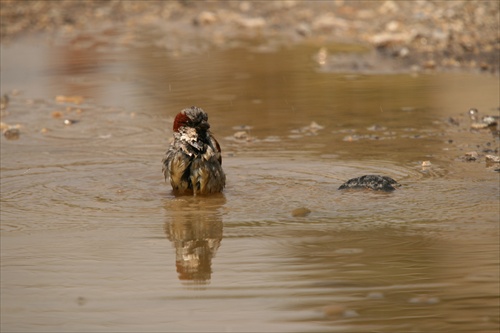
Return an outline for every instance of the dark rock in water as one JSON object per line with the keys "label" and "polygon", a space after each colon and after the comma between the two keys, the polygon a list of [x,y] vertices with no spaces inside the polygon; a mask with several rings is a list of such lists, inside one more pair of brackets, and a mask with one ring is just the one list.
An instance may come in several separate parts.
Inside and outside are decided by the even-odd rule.
{"label": "dark rock in water", "polygon": [[374,175],[365,175],[360,177],[354,178],[349,180],[343,184],[338,188],[339,190],[344,189],[370,189],[384,191],[392,191],[401,185],[391,178],[386,176]]}

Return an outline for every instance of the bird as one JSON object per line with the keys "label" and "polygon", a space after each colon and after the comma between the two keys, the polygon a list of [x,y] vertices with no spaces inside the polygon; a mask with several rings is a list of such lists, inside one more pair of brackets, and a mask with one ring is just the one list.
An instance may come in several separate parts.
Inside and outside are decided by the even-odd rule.
{"label": "bird", "polygon": [[398,182],[388,176],[372,175],[365,175],[360,177],[350,179],[343,184],[338,188],[339,190],[350,189],[370,189],[378,191],[390,192],[401,186]]}
{"label": "bird", "polygon": [[226,180],[226,176],[222,168],[221,147],[211,132],[207,113],[202,109],[196,106],[192,106],[184,109],[176,115],[173,124],[173,141],[168,148],[162,161],[162,171],[166,182],[170,182],[174,193],[182,195],[187,194],[198,195],[202,195],[222,192],[225,186]]}

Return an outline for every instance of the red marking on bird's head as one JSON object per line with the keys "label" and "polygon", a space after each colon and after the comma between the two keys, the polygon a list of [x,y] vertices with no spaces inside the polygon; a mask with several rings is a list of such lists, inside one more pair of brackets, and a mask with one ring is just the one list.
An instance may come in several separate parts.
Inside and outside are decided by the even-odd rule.
{"label": "red marking on bird's head", "polygon": [[176,115],[176,116],[173,123],[173,131],[176,132],[178,131],[180,127],[185,126],[187,126],[190,120],[190,119],[187,115],[182,112],[181,112]]}

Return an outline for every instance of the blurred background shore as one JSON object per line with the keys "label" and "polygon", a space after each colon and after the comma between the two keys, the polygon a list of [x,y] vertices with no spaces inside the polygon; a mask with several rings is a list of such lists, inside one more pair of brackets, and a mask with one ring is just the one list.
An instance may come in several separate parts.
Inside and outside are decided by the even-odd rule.
{"label": "blurred background shore", "polygon": [[243,40],[259,43],[262,48],[308,43],[323,45],[330,43],[358,44],[382,57],[396,61],[399,67],[419,69],[454,70],[468,70],[497,73],[499,65],[499,1],[305,1],[144,1],[24,1],[2,0],[1,5],[1,32],[2,44],[29,34],[42,33],[50,38],[65,38],[76,43],[82,36],[107,38],[123,45],[140,45],[143,31],[155,31],[164,37],[158,42],[173,53],[201,52],[211,47],[229,47]]}

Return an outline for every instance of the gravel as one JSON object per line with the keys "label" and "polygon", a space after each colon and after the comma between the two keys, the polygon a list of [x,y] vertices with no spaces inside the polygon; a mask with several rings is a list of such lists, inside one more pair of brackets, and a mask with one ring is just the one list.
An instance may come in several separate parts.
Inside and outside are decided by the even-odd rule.
{"label": "gravel", "polygon": [[[355,71],[361,63],[376,69],[382,64],[390,69],[402,70],[462,70],[498,73],[500,60],[499,13],[500,2],[496,1],[391,1],[295,1],[291,0],[275,1],[116,1],[13,1],[5,0],[1,2],[1,36],[3,45],[28,34],[44,33],[55,41],[63,40],[76,47],[85,47],[89,44],[72,43],[80,36],[88,36],[111,43],[116,47],[141,47],[142,35],[146,33],[154,34],[157,45],[175,54],[190,52],[202,52],[214,47],[219,48],[260,44],[262,49],[305,43],[323,48],[336,43],[360,44],[367,52],[368,58],[355,58],[351,67]],[[332,60],[325,70],[336,70],[336,62]],[[343,58],[341,65],[346,67],[346,62]]]}

